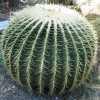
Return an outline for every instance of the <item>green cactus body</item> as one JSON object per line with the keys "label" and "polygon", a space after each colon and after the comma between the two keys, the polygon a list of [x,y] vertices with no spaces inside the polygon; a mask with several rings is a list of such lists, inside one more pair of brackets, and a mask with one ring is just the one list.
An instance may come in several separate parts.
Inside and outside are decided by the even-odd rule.
{"label": "green cactus body", "polygon": [[13,77],[15,79],[24,86],[28,87],[37,93],[42,94],[50,94],[48,95],[63,94],[66,89],[71,90],[78,86],[80,83],[87,79],[89,73],[91,69],[91,63],[95,57],[96,46],[97,42],[96,35],[91,26],[86,20],[75,11],[69,9],[65,7],[58,5],[41,5],[37,4],[36,6],[27,8],[15,14],[14,19],[13,17],[11,23],[9,26],[5,31],[3,36],[4,40],[3,44],[4,56],[6,64],[8,67],[8,69]]}

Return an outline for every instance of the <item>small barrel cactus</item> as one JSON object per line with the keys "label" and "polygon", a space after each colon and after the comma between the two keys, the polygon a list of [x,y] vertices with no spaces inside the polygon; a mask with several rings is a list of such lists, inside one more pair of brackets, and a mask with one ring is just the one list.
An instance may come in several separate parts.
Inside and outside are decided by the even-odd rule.
{"label": "small barrel cactus", "polygon": [[95,57],[95,53],[97,45],[97,39],[96,35],[88,21],[80,15],[77,12],[60,5],[41,5],[37,4],[36,6],[26,8],[21,11],[17,12],[13,18],[12,17],[11,23],[8,28],[4,31],[3,40],[4,59],[9,71],[15,80],[16,80],[21,84],[26,87],[28,87],[37,93],[42,94],[56,95],[62,94],[67,90],[72,90],[86,80],[90,72],[91,68],[91,63],[94,59]]}

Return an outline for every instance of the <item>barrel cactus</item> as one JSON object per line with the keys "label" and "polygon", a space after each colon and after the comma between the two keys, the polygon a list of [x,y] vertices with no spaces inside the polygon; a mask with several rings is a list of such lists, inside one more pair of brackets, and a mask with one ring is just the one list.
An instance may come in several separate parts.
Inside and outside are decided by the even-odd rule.
{"label": "barrel cactus", "polygon": [[73,5],[74,1],[75,0],[47,0],[48,3],[60,4],[69,5]]}
{"label": "barrel cactus", "polygon": [[47,5],[49,4],[41,5],[37,4],[36,6],[23,9],[23,10],[16,13],[15,14],[11,21],[11,23],[8,28],[4,31],[2,38],[3,38],[3,48],[4,54],[3,52],[5,63],[9,72],[11,73],[12,77],[16,80],[22,85],[29,88],[39,94],[46,94],[53,95],[57,94],[58,95],[62,94],[67,90],[69,91],[80,85],[82,83],[87,79],[91,69],[91,62],[93,62],[95,58],[96,53],[97,41],[96,35],[94,31],[91,26],[86,19],[77,13],[77,12],[60,5]]}

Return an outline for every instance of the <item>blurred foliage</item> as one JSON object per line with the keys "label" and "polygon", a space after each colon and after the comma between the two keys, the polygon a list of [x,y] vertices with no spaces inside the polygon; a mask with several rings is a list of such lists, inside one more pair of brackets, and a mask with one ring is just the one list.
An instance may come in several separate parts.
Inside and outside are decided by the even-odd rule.
{"label": "blurred foliage", "polygon": [[47,0],[48,3],[60,4],[69,5],[73,5],[73,0]]}
{"label": "blurred foliage", "polygon": [[30,5],[34,5],[38,3],[39,4],[46,3],[47,0],[22,0],[20,1],[24,4]]}
{"label": "blurred foliage", "polygon": [[79,12],[81,12],[81,10],[79,6],[77,5],[71,5],[73,6],[69,6],[69,8],[73,9]]}

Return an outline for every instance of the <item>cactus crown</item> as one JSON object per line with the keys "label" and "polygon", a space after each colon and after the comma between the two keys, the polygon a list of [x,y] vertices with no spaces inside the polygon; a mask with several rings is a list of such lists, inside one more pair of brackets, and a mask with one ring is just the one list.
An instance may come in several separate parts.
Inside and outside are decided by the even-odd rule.
{"label": "cactus crown", "polygon": [[3,38],[4,38],[3,46],[5,62],[8,67],[8,69],[13,77],[15,79],[20,83],[23,85],[28,87],[33,90],[37,93],[42,94],[46,93],[51,95],[58,94],[63,94],[66,89],[71,90],[76,87],[82,82],[87,79],[87,75],[88,76],[91,69],[91,63],[94,58],[96,49],[96,41],[97,43],[96,35],[89,23],[80,15],[75,11],[68,9],[67,8],[60,5],[39,5],[39,4],[34,7],[28,8],[27,8],[15,14],[15,15],[8,28],[5,30]]}
{"label": "cactus crown", "polygon": [[[16,16],[20,18],[20,17],[24,16],[22,17],[26,16],[29,17],[36,18],[42,21],[46,20],[50,21],[48,20],[55,20],[58,21],[56,20],[64,21],[68,19],[66,17],[67,15],[72,16],[73,13],[75,17],[76,15],[76,17],[79,16],[78,13],[75,12],[75,11],[68,9],[65,8],[67,7],[60,5],[56,5],[52,4],[48,5],[46,4],[42,5],[38,4],[34,7],[28,7],[23,10],[16,13],[15,14]],[[29,12],[30,10],[30,14]]]}

